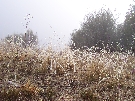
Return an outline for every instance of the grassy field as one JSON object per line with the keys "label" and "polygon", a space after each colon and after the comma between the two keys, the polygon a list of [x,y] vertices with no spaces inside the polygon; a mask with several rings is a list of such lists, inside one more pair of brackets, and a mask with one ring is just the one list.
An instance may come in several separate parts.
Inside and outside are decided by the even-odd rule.
{"label": "grassy field", "polygon": [[68,47],[59,52],[54,51],[49,47],[45,49],[39,48],[40,49],[27,47],[26,49],[20,47],[13,44],[9,45],[3,42],[0,42],[0,97],[1,101],[104,101],[131,101],[135,100],[135,57],[129,53],[118,53],[120,52],[109,53],[104,50],[98,53],[91,49],[86,50],[82,51],[76,50],[73,51]]}

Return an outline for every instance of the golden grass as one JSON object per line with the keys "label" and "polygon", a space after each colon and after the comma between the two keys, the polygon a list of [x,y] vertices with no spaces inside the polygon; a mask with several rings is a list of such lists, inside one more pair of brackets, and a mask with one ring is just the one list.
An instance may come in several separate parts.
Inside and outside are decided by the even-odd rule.
{"label": "golden grass", "polygon": [[[109,53],[105,51],[98,53],[91,50],[87,50],[82,51],[76,50],[72,51],[69,47],[66,48],[60,52],[53,51],[50,47],[46,49],[38,49],[30,47],[25,49],[20,47],[13,44],[9,45],[1,41],[0,46],[0,95],[0,99],[13,101],[25,98],[24,100],[30,100],[34,101],[43,100],[48,101],[48,100],[52,101],[56,101],[56,100],[66,96],[67,94],[74,101],[78,100],[83,101],[90,101],[117,100],[121,101],[126,100],[135,100],[135,71],[135,57],[131,54],[115,52],[113,53]],[[13,81],[11,82],[17,83],[22,86],[17,87],[14,85],[8,84],[8,81]]]}

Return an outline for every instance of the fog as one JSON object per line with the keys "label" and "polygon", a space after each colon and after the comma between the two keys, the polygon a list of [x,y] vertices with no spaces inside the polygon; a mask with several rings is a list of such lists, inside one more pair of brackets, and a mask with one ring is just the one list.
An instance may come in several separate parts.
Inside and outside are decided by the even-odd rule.
{"label": "fog", "polygon": [[[69,43],[70,39],[70,35],[73,31],[75,29],[79,29],[82,22],[84,21],[85,15],[96,10],[98,10],[102,7],[109,8],[113,13],[117,19],[117,22],[120,23],[124,21],[124,17],[126,13],[128,10],[130,4],[134,4],[132,0],[124,0],[126,1],[120,0],[119,1],[113,0],[93,0],[43,0],[1,0],[0,3],[0,38],[4,38],[5,37],[9,34],[10,35],[14,33],[25,33],[27,29],[31,29],[38,36],[40,45],[45,44],[51,43],[56,46],[59,45],[63,47],[64,45]],[[28,20],[29,21],[30,21],[28,26],[27,27],[25,26]],[[28,14],[30,14],[29,19],[25,20],[26,19]]]}

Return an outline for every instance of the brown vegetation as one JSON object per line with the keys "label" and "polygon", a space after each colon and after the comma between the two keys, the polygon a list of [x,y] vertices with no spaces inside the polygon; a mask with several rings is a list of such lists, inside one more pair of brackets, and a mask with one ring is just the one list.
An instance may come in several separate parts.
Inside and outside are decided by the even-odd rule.
{"label": "brown vegetation", "polygon": [[25,49],[12,44],[8,47],[6,43],[2,42],[0,44],[0,99],[4,101],[17,101],[21,100],[30,101],[61,101],[65,98],[66,101],[67,97],[73,101],[97,101],[110,100],[112,101],[117,100],[121,101],[128,100],[135,100],[134,95],[135,97],[135,69],[134,71],[135,65],[135,58],[132,54],[113,52],[115,53],[109,53],[105,51],[101,51],[100,53],[95,52],[91,50],[83,51],[76,50],[72,51],[68,48],[64,49],[61,53],[54,51],[50,48],[44,49],[38,49],[41,51],[37,53],[36,49],[30,47]]}

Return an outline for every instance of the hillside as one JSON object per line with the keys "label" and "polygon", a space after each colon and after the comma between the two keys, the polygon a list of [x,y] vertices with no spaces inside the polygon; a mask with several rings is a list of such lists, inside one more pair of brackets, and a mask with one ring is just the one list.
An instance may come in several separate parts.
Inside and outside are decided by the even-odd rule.
{"label": "hillside", "polygon": [[71,100],[72,101],[99,101],[108,100],[112,101],[117,100],[122,101],[135,100],[135,61],[135,57],[129,53],[118,53],[120,52],[109,53],[104,50],[99,53],[95,52],[94,49],[90,49],[82,51],[76,50],[72,50],[68,47],[59,52],[52,50],[51,46],[45,49],[40,48],[38,49],[34,47],[29,47],[25,49],[20,47],[13,44],[9,44],[2,42],[0,44],[0,97],[1,101],[23,101],[21,100],[30,101],[63,101],[64,98],[67,101]]}

